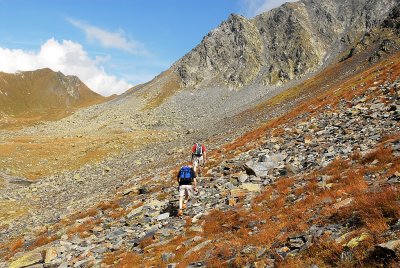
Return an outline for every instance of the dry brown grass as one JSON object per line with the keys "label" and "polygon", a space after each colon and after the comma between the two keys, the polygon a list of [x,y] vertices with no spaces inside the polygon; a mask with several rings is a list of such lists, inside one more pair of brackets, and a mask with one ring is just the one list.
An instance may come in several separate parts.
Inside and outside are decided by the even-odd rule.
{"label": "dry brown grass", "polygon": [[4,260],[8,260],[18,252],[22,250],[25,244],[25,240],[21,237],[22,238],[17,238],[7,243],[3,243],[0,245],[0,249],[1,255],[0,253],[0,258],[3,258]]}
{"label": "dry brown grass", "polygon": [[121,251],[117,251],[113,252],[105,253],[103,258],[102,263],[106,264],[107,265],[116,265],[119,259],[119,256],[123,254]]}
{"label": "dry brown grass", "polygon": [[292,178],[280,178],[275,185],[277,190],[282,194],[286,195],[291,189],[290,187],[293,185],[295,180]]}
{"label": "dry brown grass", "polygon": [[84,222],[80,224],[76,224],[73,226],[67,229],[67,234],[70,235],[78,234],[81,238],[84,238],[90,236],[90,231],[102,221],[99,219],[95,219],[91,218],[93,219],[89,219]]}
{"label": "dry brown grass", "polygon": [[320,267],[347,267],[341,262],[341,258],[340,256],[343,249],[342,246],[329,239],[328,235],[322,237],[317,241],[306,251],[301,254],[297,257],[293,258],[289,258],[279,263],[278,267],[307,267],[313,264],[317,265]]}
{"label": "dry brown grass", "polygon": [[24,239],[23,238],[19,238],[11,242],[11,244],[9,244],[8,249],[9,251],[14,252],[23,247],[24,243]]}
{"label": "dry brown grass", "polygon": [[180,90],[180,86],[178,82],[178,78],[170,71],[167,71],[159,76],[161,76],[167,78],[161,86],[160,90],[159,91],[156,96],[151,99],[143,110],[144,111],[150,110],[155,108],[162,104],[165,101],[170,97],[174,95],[176,92]]}
{"label": "dry brown grass", "polygon": [[75,214],[68,218],[71,219],[75,220],[82,219],[88,217],[92,217],[98,214],[98,210],[95,208],[90,208],[85,211],[79,212]]}
{"label": "dry brown grass", "polygon": [[27,249],[31,251],[31,250],[35,250],[34,249],[50,243],[58,239],[58,236],[54,235],[45,235],[47,234],[40,236],[36,238],[36,239]]}
{"label": "dry brown grass", "polygon": [[112,201],[101,202],[97,207],[99,209],[103,211],[109,210],[111,210],[109,209],[114,210],[120,207],[119,203],[118,202],[119,201]]}
{"label": "dry brown grass", "polygon": [[398,204],[400,197],[396,188],[389,186],[384,188],[383,188],[378,192],[373,192],[363,191],[356,195],[355,192],[355,199],[351,206],[346,207],[340,210],[338,213],[339,218],[346,219],[350,218],[355,212],[358,215],[362,225],[372,232],[379,234],[388,229],[389,224],[393,224],[400,217],[400,208]]}
{"label": "dry brown grass", "polygon": [[362,164],[367,164],[372,162],[375,160],[379,161],[379,164],[382,165],[392,162],[393,158],[392,152],[392,148],[389,146],[381,145],[376,149],[365,156],[363,157]]}
{"label": "dry brown grass", "polygon": [[125,253],[120,256],[120,259],[116,267],[119,268],[123,268],[140,267],[144,267],[143,264],[143,257],[138,255],[134,253]]}
{"label": "dry brown grass", "polygon": [[119,209],[121,210],[115,210],[111,211],[108,215],[112,218],[114,219],[118,219],[125,216],[130,213],[128,211],[124,209]]}
{"label": "dry brown grass", "polygon": [[108,156],[112,156],[126,150],[133,150],[143,145],[149,144],[167,138],[170,134],[169,132],[149,131],[137,131],[126,133],[111,133],[108,135],[93,135],[82,137],[73,137],[27,136],[15,138],[0,138],[0,169],[9,169],[14,171],[12,175],[25,177],[31,179],[38,179],[45,176],[70,170],[76,170],[86,164],[98,162]]}

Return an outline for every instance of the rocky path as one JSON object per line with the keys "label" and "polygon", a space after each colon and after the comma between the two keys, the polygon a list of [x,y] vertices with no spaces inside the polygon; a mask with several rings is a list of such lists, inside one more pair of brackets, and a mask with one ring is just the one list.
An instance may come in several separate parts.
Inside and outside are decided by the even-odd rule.
{"label": "rocky path", "polygon": [[[177,187],[171,178],[172,174],[162,175],[148,174],[148,183],[141,183],[140,188],[134,184],[143,177],[132,177],[124,184],[118,184],[114,181],[117,191],[116,198],[78,215],[56,215],[62,218],[65,224],[49,225],[41,231],[41,236],[52,237],[54,241],[26,253],[14,255],[10,267],[105,267],[115,265],[110,258],[112,252],[131,252],[147,263],[161,263],[169,267],[174,267],[184,258],[191,256],[217,242],[219,238],[211,239],[204,232],[204,218],[213,210],[230,211],[239,203],[245,208],[251,208],[254,197],[286,176],[294,176],[300,178],[298,187],[302,186],[301,177],[326,167],[336,159],[350,159],[355,152],[365,155],[373,149],[387,136],[396,137],[386,145],[391,147],[395,159],[400,156],[400,143],[399,139],[400,127],[400,80],[393,83],[376,83],[362,94],[348,101],[342,100],[335,106],[326,105],[319,113],[306,112],[300,115],[294,120],[272,130],[255,149],[241,153],[216,165],[211,164],[219,159],[210,159],[211,167],[206,176],[198,178],[200,193],[190,201],[183,218],[176,217],[177,197]],[[105,165],[99,166],[96,172],[88,171],[89,177],[71,174],[65,178],[66,185],[50,188],[48,182],[42,182],[28,187],[40,196],[47,192],[46,196],[51,199],[51,194],[62,194],[62,187],[76,187],[81,194],[85,194],[86,183],[101,189],[101,183],[111,183],[113,179],[113,169],[124,170],[125,162],[121,162],[110,168]],[[320,236],[327,230],[337,238],[347,232],[346,226],[338,225],[316,227],[305,234],[289,238],[287,244],[276,248],[276,253],[282,257],[300,252],[308,247],[313,238]],[[241,254],[253,254],[273,267],[276,260],[260,248],[244,246]],[[174,250],[166,250],[158,255],[157,250],[181,237],[184,238]],[[296,189],[292,189],[287,198],[289,204],[294,204],[305,197],[293,195]],[[207,259],[198,259],[188,267],[203,267],[207,265]],[[387,183],[395,185],[400,182],[399,172],[387,179]],[[27,235],[24,242],[26,248],[35,243],[34,237]],[[375,185],[374,177],[366,178],[369,185]],[[71,204],[71,212],[77,210],[79,206]],[[398,234],[394,230],[390,236],[399,239]],[[329,187],[321,180],[321,187]],[[130,163],[133,159],[121,158]],[[47,206],[51,213],[58,213]],[[103,191],[104,197],[111,192]],[[171,168],[179,162],[170,163]],[[94,196],[100,200],[105,200],[100,196]],[[67,202],[67,197],[59,202]],[[185,240],[189,233],[194,234]],[[42,200],[36,204],[44,204]],[[44,203],[50,204],[50,199]],[[4,268],[9,264],[3,263]]]}

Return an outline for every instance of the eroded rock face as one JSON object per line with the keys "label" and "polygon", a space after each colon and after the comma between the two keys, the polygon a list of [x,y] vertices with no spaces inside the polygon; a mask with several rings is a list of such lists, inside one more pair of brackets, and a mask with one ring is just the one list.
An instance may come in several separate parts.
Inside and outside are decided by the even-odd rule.
{"label": "eroded rock face", "polygon": [[261,42],[260,33],[256,26],[249,20],[242,16],[232,14],[227,21],[223,22],[220,26],[209,33],[200,44],[175,65],[175,70],[182,79],[182,82],[185,87],[195,86],[207,80],[211,77],[220,82],[227,81],[234,86],[242,86],[252,81],[260,70],[263,63],[261,55],[264,48]]}
{"label": "eroded rock face", "polygon": [[[198,46],[173,65],[173,70],[181,79],[181,87],[200,87],[210,85],[224,85],[231,88],[238,88],[254,83],[266,85],[278,85],[293,79],[299,78],[319,68],[330,59],[349,48],[372,29],[383,24],[393,12],[393,8],[399,4],[397,0],[374,1],[368,0],[324,1],[305,0],[293,3],[288,3],[278,8],[259,15],[252,19],[248,19],[242,16],[233,14],[217,28],[211,31]],[[386,27],[392,24],[386,23]]]}

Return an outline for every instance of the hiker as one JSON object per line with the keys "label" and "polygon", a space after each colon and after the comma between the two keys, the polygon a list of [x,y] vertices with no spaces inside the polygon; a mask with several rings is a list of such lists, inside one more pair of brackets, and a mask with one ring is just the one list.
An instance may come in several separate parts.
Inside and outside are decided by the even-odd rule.
{"label": "hiker", "polygon": [[204,144],[196,143],[195,142],[192,148],[192,155],[191,157],[193,164],[194,171],[197,172],[197,167],[199,167],[199,169],[198,174],[201,175],[201,167],[199,166],[204,166],[204,165],[206,162],[206,148]]}
{"label": "hiker", "polygon": [[[182,209],[186,209],[187,205],[187,203],[191,197],[192,191],[193,189],[196,193],[198,192],[197,185],[196,174],[193,168],[189,165],[181,167],[180,171],[179,171],[177,176],[177,180],[179,184],[179,207],[178,216],[181,216],[183,213]],[[193,184],[194,187],[192,187],[192,182]],[[185,199],[184,201],[184,197],[185,195]]]}

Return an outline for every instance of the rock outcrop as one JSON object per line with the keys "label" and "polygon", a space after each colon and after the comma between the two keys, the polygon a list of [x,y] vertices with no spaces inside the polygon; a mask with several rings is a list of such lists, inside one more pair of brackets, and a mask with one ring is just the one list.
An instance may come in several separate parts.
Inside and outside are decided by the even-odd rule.
{"label": "rock outcrop", "polygon": [[299,78],[316,70],[340,54],[364,39],[374,29],[384,27],[394,29],[398,28],[396,21],[398,0],[375,1],[365,0],[354,0],[338,1],[326,0],[320,1],[304,0],[293,3],[288,3],[278,8],[259,15],[252,19],[248,19],[242,16],[233,14],[224,22],[206,36],[198,46],[173,65],[173,70],[181,79],[181,86],[195,88],[213,85],[220,85],[232,88],[238,88],[255,83],[266,85],[279,85],[293,79]]}

